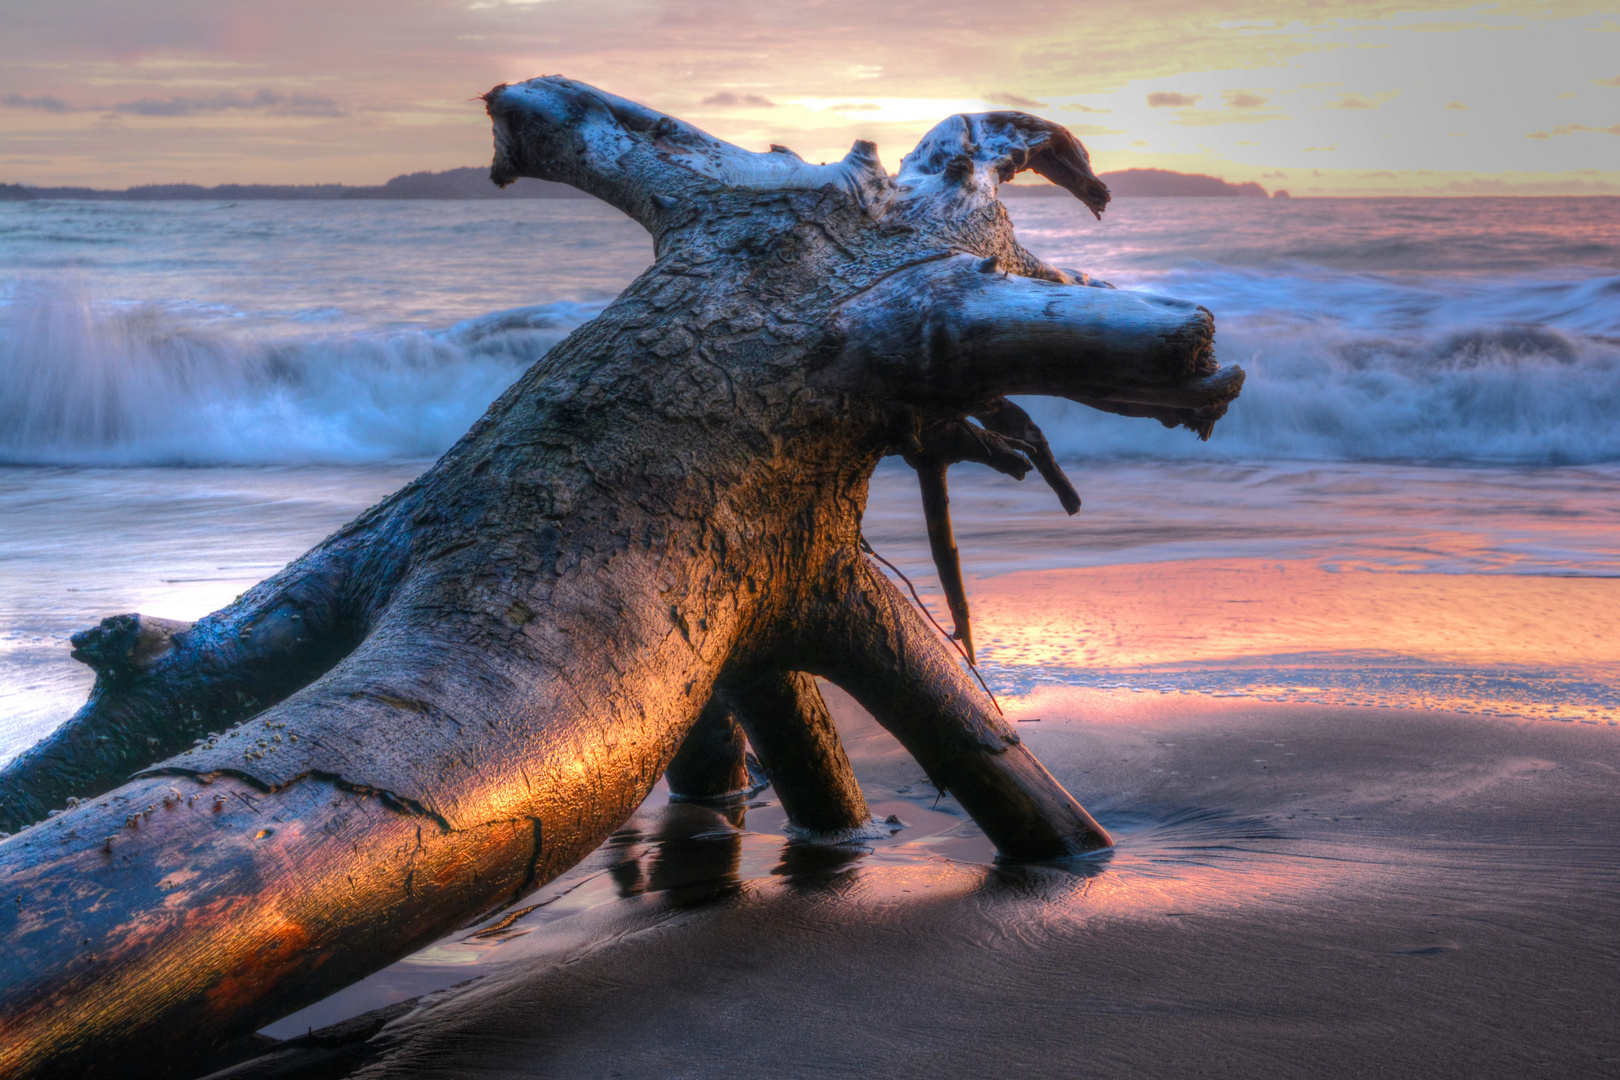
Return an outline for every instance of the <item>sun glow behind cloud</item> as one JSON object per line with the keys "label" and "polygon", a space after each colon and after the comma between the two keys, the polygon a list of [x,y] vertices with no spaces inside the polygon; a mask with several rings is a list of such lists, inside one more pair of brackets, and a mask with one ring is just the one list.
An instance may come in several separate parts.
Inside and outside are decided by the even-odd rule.
{"label": "sun glow behind cloud", "polygon": [[263,0],[259,4],[134,0],[90,14],[89,0],[11,0],[0,40],[0,180],[108,185],[165,181],[378,182],[396,173],[487,161],[490,137],[475,95],[493,83],[561,71],[685,117],[746,147],[785,143],[814,161],[840,158],[854,138],[874,139],[891,169],[927,127],[952,112],[1021,107],[1069,125],[1085,139],[1099,168],[1156,167],[1216,174],[1304,193],[1620,191],[1620,20],[1576,4],[1490,5],[1413,12],[1394,4],[1191,3],[1149,0],[1127,7],[1051,0],[1003,0],[993,21],[959,0],[785,3],[582,0]]}

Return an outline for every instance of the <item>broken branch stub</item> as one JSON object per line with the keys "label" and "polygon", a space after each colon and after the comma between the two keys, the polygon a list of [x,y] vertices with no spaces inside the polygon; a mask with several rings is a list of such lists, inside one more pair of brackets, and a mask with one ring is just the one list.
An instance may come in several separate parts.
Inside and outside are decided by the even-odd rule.
{"label": "broken branch stub", "polygon": [[[557,76],[490,91],[497,182],[524,175],[569,182],[621,208],[654,233],[656,260],[611,306],[540,359],[426,474],[231,606],[182,629],[111,626],[96,691],[65,733],[0,777],[3,806],[35,807],[61,798],[64,775],[89,799],[0,843],[0,1072],[11,1077],[141,1075],[253,1031],[520,896],[575,864],[629,818],[715,701],[732,710],[681,766],[697,786],[731,783],[742,723],[798,828],[824,836],[862,827],[867,812],[810,674],[846,688],[954,795],[1007,859],[1063,859],[1108,845],[1108,835],[1038,763],[938,639],[857,549],[868,481],[882,456],[907,452],[939,480],[952,459],[1061,476],[1040,432],[1005,405],[1005,394],[1049,394],[1207,428],[1238,392],[1242,373],[1216,370],[1209,313],[1191,304],[1082,285],[1019,246],[994,188],[1021,168],[1045,169],[1099,211],[1105,195],[1073,137],[1042,121],[1008,112],[947,120],[892,181],[867,143],[830,166],[730,146],[674,118]],[[77,755],[104,736],[118,753]]]}

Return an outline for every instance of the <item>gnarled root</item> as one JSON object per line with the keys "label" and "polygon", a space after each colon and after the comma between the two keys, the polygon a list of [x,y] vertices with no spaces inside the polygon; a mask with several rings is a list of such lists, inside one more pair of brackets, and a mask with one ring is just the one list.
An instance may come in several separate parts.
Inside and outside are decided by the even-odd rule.
{"label": "gnarled root", "polygon": [[359,644],[369,623],[405,570],[406,557],[398,540],[409,535],[390,520],[409,510],[410,499],[396,497],[389,508],[369,513],[232,604],[190,625],[137,614],[115,616],[73,636],[74,655],[98,674],[89,698],[73,717],[0,770],[0,832],[18,831],[73,798],[90,799],[124,783],[135,770],[167,757],[278,702],[330,670]]}
{"label": "gnarled root", "polygon": [[665,772],[673,800],[698,802],[725,802],[748,796],[758,789],[748,768],[746,735],[735,719],[733,708],[717,694],[706,706]]}
{"label": "gnarled root", "polygon": [[871,815],[830,715],[812,676],[801,672],[776,671],[751,678],[729,679],[719,692],[736,706],[736,713],[794,827],[807,837],[834,837],[854,833],[870,825]]}
{"label": "gnarled root", "polygon": [[848,692],[903,744],[936,784],[952,793],[1005,857],[1023,860],[1061,859],[1111,846],[1112,838],[1023,746],[1021,740],[896,589],[868,562],[853,553],[832,573],[824,600],[803,645],[811,668]]}
{"label": "gnarled root", "polygon": [[745,748],[752,746],[798,837],[806,840],[847,838],[871,827],[871,814],[814,678],[802,672],[771,670],[728,677],[723,681],[666,772],[673,795],[692,801],[724,799],[751,791]]}

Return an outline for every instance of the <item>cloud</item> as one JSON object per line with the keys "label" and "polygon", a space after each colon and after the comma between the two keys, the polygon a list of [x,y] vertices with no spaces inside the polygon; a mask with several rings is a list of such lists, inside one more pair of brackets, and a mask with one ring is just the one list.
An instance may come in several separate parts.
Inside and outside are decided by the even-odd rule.
{"label": "cloud", "polygon": [[826,111],[835,112],[881,111],[882,106],[871,102],[842,102],[828,106]]}
{"label": "cloud", "polygon": [[280,115],[337,117],[345,114],[335,101],[327,96],[300,93],[284,94],[269,89],[261,89],[250,95],[226,92],[204,97],[175,96],[164,99],[146,98],[105,107],[109,111],[149,116],[181,116],[202,113],[236,111],[265,111]]}
{"label": "cloud", "polygon": [[91,112],[166,117],[230,111],[264,111],[283,116],[343,116],[346,112],[328,96],[299,93],[287,94],[262,88],[251,95],[229,92],[200,97],[174,96],[167,98],[146,98],[113,104],[73,105],[59,98],[47,95],[27,97],[13,93],[0,98],[0,104],[16,108],[32,108],[54,113]]}
{"label": "cloud", "polygon": [[55,113],[64,113],[73,111],[73,107],[61,99],[50,95],[26,96],[14,93],[8,93],[0,100],[6,107],[32,109]]}
{"label": "cloud", "polygon": [[1450,101],[1445,105],[1445,109],[1453,111],[1469,111],[1469,106],[1459,101]]}
{"label": "cloud", "polygon": [[[1185,127],[1210,127],[1228,124],[1254,124],[1289,118],[1285,114],[1274,109],[1263,112],[1256,111],[1267,105],[1269,99],[1247,90],[1223,90],[1225,109],[1183,109],[1172,123]],[[1200,96],[1168,95],[1184,99],[1187,104],[1198,100]]]}
{"label": "cloud", "polygon": [[1257,124],[1288,119],[1287,115],[1280,112],[1244,112],[1227,110],[1229,111],[1185,111],[1173,122],[1176,126],[1187,127],[1211,127],[1229,124]]}
{"label": "cloud", "polygon": [[1328,108],[1350,110],[1368,110],[1377,108],[1377,105],[1357,93],[1344,93],[1335,101],[1322,107]]}
{"label": "cloud", "polygon": [[[1609,145],[1593,133],[1553,137],[1554,124],[1620,121],[1549,97],[1587,85],[1620,101],[1614,33],[1597,33],[1590,1],[1563,0],[1534,18],[1515,5],[1411,16],[1420,5],[1322,0],[1311,5],[1155,4],[1101,6],[1051,0],[1005,0],[987,20],[982,0],[884,4],[855,0],[786,4],[661,0],[564,0],[535,4],[439,0],[222,4],[215,0],[133,0],[91,6],[77,0],[0,0],[9,18],[0,40],[0,154],[49,157],[55,164],[15,166],[9,178],[45,184],[88,182],[112,186],[170,180],[377,183],[394,174],[487,161],[490,129],[472,92],[555,70],[677,116],[686,108],[718,137],[757,147],[784,141],[814,161],[841,155],[854,137],[877,138],[890,164],[942,115],[1008,106],[984,104],[991,91],[1050,103],[1053,119],[1106,124],[1138,112],[1142,131],[1181,127],[1136,163],[1206,172],[1224,167],[1200,142],[1252,154],[1252,166],[1316,159],[1355,168],[1501,169],[1482,132],[1521,133],[1540,115],[1550,142],[1532,155],[1550,167],[1591,163]],[[1356,85],[1364,102],[1379,104],[1376,88],[1405,90],[1388,114],[1306,118]],[[1445,138],[1450,124],[1431,114],[1454,97],[1469,105],[1476,139]],[[88,132],[97,117],[121,104],[127,135],[115,145]],[[721,90],[775,100],[777,108],[696,104]],[[1492,26],[1435,38],[1405,25],[1413,19]],[[254,102],[258,87],[310,95],[301,101]],[[370,106],[383,115],[375,124],[340,125],[322,115],[365,115]],[[1534,94],[1503,91],[1504,81],[1540,88],[1545,113],[1535,112]],[[1232,145],[1262,128],[1268,132],[1262,148]],[[1096,141],[1124,153],[1131,141],[1115,134]],[[1306,138],[1339,152],[1299,155]],[[1176,97],[1144,104],[1149,86]],[[1239,93],[1268,99],[1249,108]],[[1307,165],[1289,179],[1309,180]]]}
{"label": "cloud", "polygon": [[984,100],[991,104],[999,105],[1022,109],[1045,109],[1051,107],[1048,103],[1020,96],[1012,93],[1001,92],[986,95]]}
{"label": "cloud", "polygon": [[751,93],[743,94],[737,94],[730,91],[720,91],[700,101],[704,105],[726,107],[759,107],[764,108],[775,107],[776,103],[760,95]]}
{"label": "cloud", "polygon": [[1151,108],[1178,107],[1183,108],[1192,107],[1204,96],[1199,94],[1189,95],[1176,92],[1151,92],[1146,97],[1146,103]]}
{"label": "cloud", "polygon": [[1555,136],[1562,136],[1580,132],[1620,135],[1620,124],[1596,128],[1579,123],[1555,126],[1550,133],[1546,131],[1538,131],[1527,134],[1525,138],[1535,140],[1546,140]]}

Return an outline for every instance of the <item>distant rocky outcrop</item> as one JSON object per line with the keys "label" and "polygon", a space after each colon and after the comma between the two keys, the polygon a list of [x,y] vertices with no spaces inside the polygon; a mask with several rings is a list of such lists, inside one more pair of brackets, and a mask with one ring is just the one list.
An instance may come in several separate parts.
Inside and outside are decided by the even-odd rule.
{"label": "distant rocky outcrop", "polygon": [[379,186],[353,186],[337,184],[301,185],[231,184],[208,187],[190,184],[145,185],[119,190],[106,190],[81,187],[38,187],[14,184],[0,184],[0,201],[48,199],[106,200],[117,201],[174,200],[244,201],[255,200],[411,199],[589,198],[585,194],[568,185],[523,177],[503,190],[490,182],[488,167],[467,167],[439,172],[419,172],[396,177]]}
{"label": "distant rocky outcrop", "polygon": [[345,198],[422,199],[572,198],[591,198],[571,185],[524,177],[516,180],[505,189],[494,186],[489,177],[489,167],[460,168],[437,172],[424,171],[394,177],[379,187],[350,189]]}
{"label": "distant rocky outcrop", "polygon": [[[1106,184],[1114,198],[1148,197],[1268,197],[1265,189],[1255,181],[1233,184],[1216,177],[1202,174],[1188,174],[1158,169],[1128,169],[1099,174],[1099,178]],[[1051,184],[1003,185],[1001,195],[1019,197],[1040,197],[1067,194],[1060,188]]]}
{"label": "distant rocky outcrop", "polygon": [[[190,184],[152,184],[115,191],[82,187],[41,187],[0,183],[0,201],[63,199],[137,201],[148,200],[227,200],[440,199],[588,198],[570,185],[522,177],[503,190],[490,182],[487,167],[465,167],[438,172],[424,171],[398,176],[379,186],[231,184],[208,187]],[[1233,184],[1208,175],[1179,173],[1160,169],[1131,169],[1100,174],[1114,197],[1197,197],[1228,196],[1266,197],[1266,191],[1256,182]],[[1066,191],[1054,184],[1005,184],[1000,190],[1004,197],[1068,196]]]}

